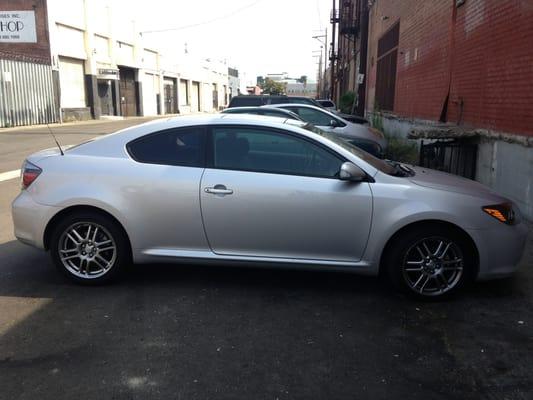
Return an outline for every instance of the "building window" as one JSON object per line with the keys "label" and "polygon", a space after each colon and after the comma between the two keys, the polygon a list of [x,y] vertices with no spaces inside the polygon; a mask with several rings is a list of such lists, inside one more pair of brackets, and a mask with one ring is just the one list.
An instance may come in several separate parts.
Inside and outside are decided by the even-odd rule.
{"label": "building window", "polygon": [[376,108],[379,110],[393,111],[394,107],[395,89],[397,68],[397,64],[399,37],[399,21],[387,32],[379,39],[378,44],[377,64],[376,83]]}

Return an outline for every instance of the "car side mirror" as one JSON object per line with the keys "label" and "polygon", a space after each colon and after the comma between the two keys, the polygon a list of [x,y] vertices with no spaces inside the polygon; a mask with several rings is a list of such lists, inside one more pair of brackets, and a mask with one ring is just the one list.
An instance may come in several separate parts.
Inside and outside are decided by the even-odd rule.
{"label": "car side mirror", "polygon": [[361,182],[366,179],[367,175],[363,170],[351,162],[346,162],[341,165],[341,168],[339,174],[339,179],[341,180],[355,182]]}
{"label": "car side mirror", "polygon": [[339,126],[339,125],[336,120],[332,119],[331,121],[330,119],[330,123],[329,125],[334,128]]}

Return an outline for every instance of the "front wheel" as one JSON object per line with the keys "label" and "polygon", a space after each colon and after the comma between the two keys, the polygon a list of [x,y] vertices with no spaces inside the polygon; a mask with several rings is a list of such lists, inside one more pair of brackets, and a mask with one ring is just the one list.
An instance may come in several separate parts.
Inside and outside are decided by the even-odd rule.
{"label": "front wheel", "polygon": [[129,258],[129,249],[127,239],[117,223],[102,215],[95,213],[82,213],[68,215],[57,225],[52,235],[50,247],[51,256],[57,268],[69,278],[77,283],[90,284],[104,283],[116,278],[128,262]]}
{"label": "front wheel", "polygon": [[459,290],[474,277],[475,265],[475,259],[472,247],[461,232],[443,227],[435,226],[414,229],[398,237],[389,249],[385,263],[387,274],[394,286],[418,298],[431,299],[442,298],[451,295]]}

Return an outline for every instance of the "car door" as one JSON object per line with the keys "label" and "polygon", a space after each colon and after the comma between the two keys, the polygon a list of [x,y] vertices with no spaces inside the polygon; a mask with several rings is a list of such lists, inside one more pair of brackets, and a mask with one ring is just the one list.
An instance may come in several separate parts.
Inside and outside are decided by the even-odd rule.
{"label": "car door", "polygon": [[121,210],[128,218],[130,239],[135,250],[140,252],[167,249],[198,250],[209,251],[202,220],[198,196],[198,191],[205,165],[205,128],[200,125],[190,127],[166,129],[143,136],[127,144],[127,150],[133,160],[125,169],[114,172],[113,176],[122,178],[128,185],[121,184],[122,191],[115,193],[122,199]]}
{"label": "car door", "polygon": [[337,176],[344,159],[318,143],[289,132],[251,126],[219,126],[212,128],[210,138],[211,157],[202,178],[200,198],[204,226],[212,252],[223,255],[234,255],[340,261],[357,261],[361,259],[370,229],[372,209],[372,197],[368,182],[352,183],[339,180]]}

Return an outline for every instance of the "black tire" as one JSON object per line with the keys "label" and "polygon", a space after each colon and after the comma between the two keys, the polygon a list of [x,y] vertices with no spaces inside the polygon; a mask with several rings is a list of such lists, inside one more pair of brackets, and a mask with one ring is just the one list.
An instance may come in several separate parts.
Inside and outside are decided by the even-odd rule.
{"label": "black tire", "polygon": [[[469,239],[459,230],[436,224],[419,226],[402,233],[394,238],[385,255],[383,267],[386,276],[391,284],[397,289],[415,298],[425,300],[438,300],[450,297],[458,292],[466,285],[473,281],[477,270],[475,250]],[[445,251],[442,258],[435,256],[440,254]],[[439,251],[439,246],[442,241],[444,243]]]}
{"label": "black tire", "polygon": [[[131,253],[128,239],[121,226],[111,218],[96,212],[78,212],[80,213],[67,214],[55,227],[51,236],[49,249],[52,260],[57,268],[68,278],[76,283],[88,285],[97,285],[111,282],[117,279],[131,261]],[[83,240],[76,237],[78,244],[71,238],[75,236],[72,229],[76,230]],[[69,259],[63,261],[62,255]]]}

